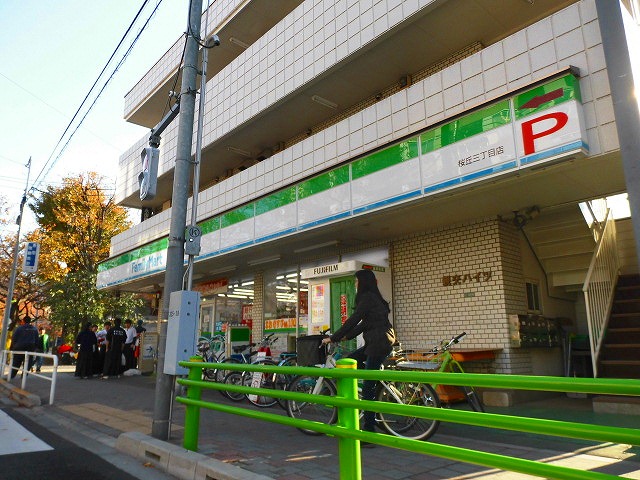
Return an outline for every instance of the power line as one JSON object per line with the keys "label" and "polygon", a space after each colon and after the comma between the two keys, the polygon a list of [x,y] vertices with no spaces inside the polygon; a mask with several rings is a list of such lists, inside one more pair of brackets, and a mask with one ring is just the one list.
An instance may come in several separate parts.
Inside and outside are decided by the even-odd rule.
{"label": "power line", "polygon": [[[37,95],[18,83],[1,72],[0,71],[0,75],[8,81],[48,107],[65,118],[68,118],[68,115],[58,109]],[[88,129],[87,131],[102,141],[106,144],[112,147],[117,150],[117,146],[113,145],[107,140],[101,137],[95,133]],[[8,160],[12,160],[5,157],[0,156],[0,158],[4,158]]]}
{"label": "power line", "polygon": [[[24,165],[23,161],[19,161],[2,155],[0,155],[0,158],[15,164]],[[2,75],[1,72],[0,75]]]}
{"label": "power line", "polygon": [[156,6],[135,38],[127,51],[103,86],[90,106],[53,161],[52,160],[55,153],[67,134],[76,118],[83,107],[109,65],[143,11],[149,0],[144,0],[142,5],[109,59],[106,63],[99,75],[73,116],[73,117],[65,129],[44,166],[34,181],[31,189],[35,188],[50,171],[62,155],[75,133],[76,133],[106,87],[110,82],[131,51],[159,7],[163,0],[158,0]]}

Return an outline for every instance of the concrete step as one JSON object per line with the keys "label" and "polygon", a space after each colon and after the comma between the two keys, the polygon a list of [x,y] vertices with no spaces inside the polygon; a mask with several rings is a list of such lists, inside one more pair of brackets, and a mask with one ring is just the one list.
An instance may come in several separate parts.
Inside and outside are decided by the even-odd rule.
{"label": "concrete step", "polygon": [[628,298],[626,299],[616,299],[612,306],[612,314],[628,313],[633,314],[638,314],[640,317],[640,298]]}
{"label": "concrete step", "polygon": [[636,299],[640,298],[640,285],[636,285],[622,286],[618,285],[616,288],[616,291],[614,299],[615,301],[631,299]]}
{"label": "concrete step", "polygon": [[568,254],[561,256],[550,258],[540,258],[547,272],[553,273],[569,271],[573,271],[578,269],[586,271],[588,268],[593,255],[592,251],[587,253],[579,254]]}
{"label": "concrete step", "polygon": [[621,275],[618,279],[617,288],[624,287],[636,287],[640,286],[640,275]]}
{"label": "concrete step", "polygon": [[603,378],[639,379],[640,379],[640,360],[600,360],[598,368],[598,377]]}
{"label": "concrete step", "polygon": [[636,397],[612,396],[606,396],[597,396],[592,399],[593,411],[597,413],[619,414],[626,415],[640,415],[640,398]]}
{"label": "concrete step", "polygon": [[[546,228],[539,228],[527,230],[527,235],[532,244],[537,245],[551,244],[580,239],[593,238],[591,233],[586,223],[577,223],[575,224],[568,224]],[[593,244],[595,247],[595,240],[593,240]]]}
{"label": "concrete step", "polygon": [[634,361],[640,357],[640,344],[628,343],[621,343],[611,344],[605,343],[600,358],[601,361]]}
{"label": "concrete step", "polygon": [[640,327],[630,327],[628,328],[608,328],[605,339],[605,344],[628,343],[640,343]]}
{"label": "concrete step", "polygon": [[631,328],[635,328],[640,327],[640,313],[634,312],[628,312],[624,313],[612,313],[610,316],[609,327],[610,329]]}

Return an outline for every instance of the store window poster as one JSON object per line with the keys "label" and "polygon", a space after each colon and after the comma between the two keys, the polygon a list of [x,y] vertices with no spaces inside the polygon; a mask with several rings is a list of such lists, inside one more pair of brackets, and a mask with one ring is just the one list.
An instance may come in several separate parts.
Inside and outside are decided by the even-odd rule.
{"label": "store window poster", "polygon": [[324,294],[325,290],[325,284],[318,284],[312,286],[312,323],[320,323],[324,322],[324,316],[325,296]]}

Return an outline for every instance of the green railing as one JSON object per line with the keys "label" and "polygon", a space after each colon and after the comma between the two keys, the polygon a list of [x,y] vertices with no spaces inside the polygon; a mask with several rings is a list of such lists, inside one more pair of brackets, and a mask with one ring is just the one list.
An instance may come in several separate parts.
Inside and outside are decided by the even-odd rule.
{"label": "green railing", "polygon": [[[355,360],[341,359],[336,369],[323,369],[311,367],[284,367],[265,365],[203,363],[195,357],[189,362],[179,362],[180,366],[190,368],[189,378],[177,380],[179,384],[188,387],[186,397],[178,397],[177,401],[186,405],[184,438],[183,445],[188,450],[197,451],[198,443],[200,409],[204,408],[246,417],[315,431],[337,437],[339,444],[340,478],[344,480],[361,480],[360,440],[423,454],[546,478],[564,480],[611,480],[619,477],[596,472],[581,470],[457,447],[363,431],[358,428],[359,410],[364,410],[507,430],[589,440],[636,445],[640,445],[640,431],[635,429],[448,409],[358,400],[357,379],[365,379],[507,389],[640,396],[640,380],[606,379],[453,373],[385,370],[379,371],[356,370]],[[336,379],[338,394],[334,397],[318,396],[303,393],[241,386],[202,381],[202,368],[210,368],[267,373],[276,371],[288,375],[324,376]],[[202,389],[218,390],[261,395],[304,402],[313,402],[338,407],[338,422],[334,425],[291,418],[285,415],[269,413],[262,410],[205,401],[201,399]]]}

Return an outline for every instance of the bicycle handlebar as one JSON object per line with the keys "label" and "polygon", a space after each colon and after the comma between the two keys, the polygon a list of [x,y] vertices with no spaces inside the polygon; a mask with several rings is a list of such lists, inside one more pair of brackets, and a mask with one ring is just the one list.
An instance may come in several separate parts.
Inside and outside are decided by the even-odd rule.
{"label": "bicycle handlebar", "polygon": [[440,346],[435,346],[429,351],[422,354],[424,356],[431,355],[435,353],[442,352],[450,349],[451,346],[458,343],[467,335],[466,332],[462,332],[462,333],[458,335],[451,338],[450,340],[441,342]]}
{"label": "bicycle handlebar", "polygon": [[466,336],[466,332],[464,332],[460,334],[453,339],[453,343],[457,343],[461,340]]}

